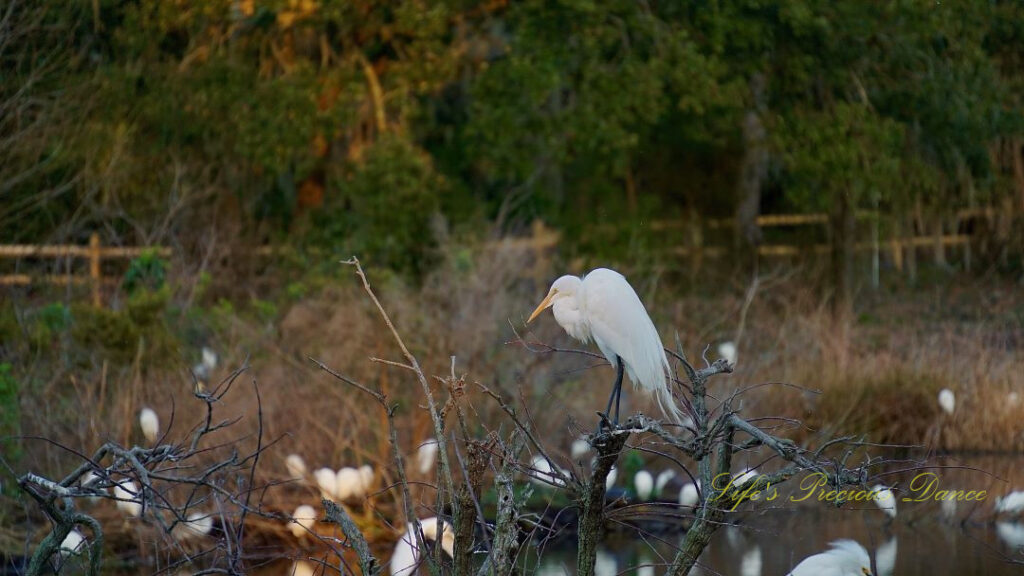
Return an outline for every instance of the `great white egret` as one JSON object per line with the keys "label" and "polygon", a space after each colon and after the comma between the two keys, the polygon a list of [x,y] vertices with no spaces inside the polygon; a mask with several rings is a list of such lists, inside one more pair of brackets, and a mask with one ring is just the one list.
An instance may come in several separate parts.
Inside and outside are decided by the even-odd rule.
{"label": "great white egret", "polygon": [[866,549],[855,541],[844,539],[831,542],[832,548],[825,552],[810,556],[802,561],[790,572],[788,576],[871,576],[871,560]]}
{"label": "great white egret", "polygon": [[[416,536],[413,533],[413,526],[410,522],[394,550],[390,562],[390,576],[412,576],[416,572],[420,559],[420,553]],[[446,522],[440,521],[435,516],[420,521],[423,536],[426,541],[437,542],[440,522],[441,526],[441,547],[450,557],[454,557],[454,532],[452,526]]]}
{"label": "great white egret", "polygon": [[532,457],[531,464],[534,474],[529,477],[530,482],[543,488],[549,488],[552,486],[561,487],[565,485],[563,478],[565,472],[556,466],[553,466],[542,454],[537,454]]}
{"label": "great white egret", "polygon": [[315,510],[312,506],[303,504],[297,507],[292,515],[294,523],[289,526],[289,529],[296,538],[300,538],[311,531],[316,523],[317,515]]}
{"label": "great white egret", "polygon": [[591,448],[590,442],[583,435],[581,437],[573,441],[571,445],[570,453],[572,460],[576,461],[581,459],[588,454]]}
{"label": "great white egret", "polygon": [[344,501],[350,498],[361,498],[363,495],[363,481],[362,477],[357,469],[352,467],[343,467],[337,471],[336,475],[335,494],[339,501]]}
{"label": "great white egret", "polygon": [[76,529],[72,529],[67,535],[60,545],[59,550],[61,556],[66,557],[72,555],[78,554],[81,550],[85,542],[84,536]]}
{"label": "great white egret", "polygon": [[741,559],[740,572],[741,576],[761,576],[762,573],[763,563],[761,548],[755,544],[752,548],[744,553]]}
{"label": "great white egret", "polygon": [[606,491],[611,490],[617,478],[617,468],[614,466],[612,466],[606,478]]}
{"label": "great white egret", "polygon": [[116,507],[124,513],[133,517],[139,517],[142,513],[142,505],[138,498],[139,489],[133,481],[129,480],[123,480],[116,483],[113,488],[113,495],[116,500]]}
{"label": "great white egret", "polygon": [[615,556],[599,548],[596,553],[594,572],[594,576],[615,576],[619,573],[617,560]]}
{"label": "great white egret", "polygon": [[552,285],[547,295],[529,317],[527,324],[548,307],[552,308],[556,322],[572,337],[584,343],[593,340],[616,371],[616,379],[603,417],[610,417],[613,401],[615,406],[614,423],[618,423],[621,388],[624,370],[635,386],[654,394],[663,413],[671,420],[682,425],[689,420],[676,404],[671,391],[668,375],[671,371],[660,337],[644,306],[635,291],[621,274],[610,269],[598,268],[581,278],[570,275],[560,277]]}
{"label": "great white egret", "polygon": [[995,505],[995,511],[998,513],[1004,513],[1010,515],[1015,515],[1024,513],[1024,491],[1013,491],[1005,496],[996,498]]}
{"label": "great white egret", "polygon": [[1016,549],[1024,548],[1024,525],[1016,522],[1005,522],[1001,521],[996,523],[996,531],[999,538],[1005,542],[1010,547]]}
{"label": "great white egret", "polygon": [[675,478],[676,474],[675,470],[667,469],[658,474],[655,483],[655,495],[661,496],[664,489],[671,480]]}
{"label": "great white egret", "polygon": [[293,565],[289,576],[314,576],[316,569],[315,565],[306,561],[296,561]]}
{"label": "great white egret", "polygon": [[358,471],[361,481],[361,492],[360,497],[366,497],[372,488],[374,482],[375,476],[372,466],[368,465],[363,465],[359,467]]}
{"label": "great white egret", "polygon": [[690,508],[694,508],[699,501],[699,493],[698,486],[692,482],[686,484],[680,489],[679,500],[680,505]]}
{"label": "great white egret", "polygon": [[877,576],[892,576],[895,570],[898,548],[898,544],[896,536],[894,536],[878,547],[875,552],[875,561]]}
{"label": "great white egret", "polygon": [[336,498],[337,486],[337,472],[329,467],[325,467],[313,471],[313,477],[321,492],[322,497],[332,500]]}
{"label": "great white egret", "polygon": [[301,479],[305,477],[307,470],[305,462],[301,456],[297,454],[291,454],[286,457],[285,464],[290,478],[295,479]]}
{"label": "great white egret", "polygon": [[877,507],[893,519],[897,516],[896,499],[892,491],[884,486],[880,485],[875,485],[871,491],[875,493],[873,500]]}
{"label": "great white egret", "polygon": [[955,395],[949,388],[943,388],[938,395],[938,403],[943,411],[950,415],[954,414],[955,406]]}
{"label": "great white egret", "polygon": [[210,533],[213,528],[213,516],[208,513],[196,511],[189,514],[184,522],[178,523],[172,530],[172,534],[177,540],[181,541],[200,538]]}
{"label": "great white egret", "polygon": [[428,439],[421,443],[418,448],[416,460],[419,473],[424,475],[430,472],[434,466],[438,451],[439,446],[436,439]]}
{"label": "great white egret", "polygon": [[735,365],[737,358],[737,346],[731,341],[727,341],[719,344],[717,348],[719,356],[726,360],[731,365]]}
{"label": "great white egret", "polygon": [[144,436],[149,443],[155,442],[159,432],[159,419],[155,411],[147,407],[141,410],[139,414],[139,424]]}
{"label": "great white egret", "polygon": [[645,470],[640,470],[634,475],[633,482],[639,501],[647,501],[651,498],[654,488],[654,478],[651,473]]}

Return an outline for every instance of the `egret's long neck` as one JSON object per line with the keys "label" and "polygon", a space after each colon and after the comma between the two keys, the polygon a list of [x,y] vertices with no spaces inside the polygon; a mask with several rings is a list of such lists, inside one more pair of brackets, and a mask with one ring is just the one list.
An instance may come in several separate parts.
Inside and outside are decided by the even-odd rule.
{"label": "egret's long neck", "polygon": [[572,337],[584,343],[590,341],[590,332],[589,327],[584,320],[576,298],[574,297],[557,298],[552,306],[553,313],[557,323]]}

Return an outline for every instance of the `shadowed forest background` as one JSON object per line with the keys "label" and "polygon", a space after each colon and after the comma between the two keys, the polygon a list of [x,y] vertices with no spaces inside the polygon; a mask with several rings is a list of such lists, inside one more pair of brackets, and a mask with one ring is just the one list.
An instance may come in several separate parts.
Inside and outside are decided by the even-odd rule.
{"label": "shadowed forest background", "polygon": [[[807,387],[754,389],[745,397],[744,410],[804,421],[784,434],[798,441],[821,429],[936,450],[1020,451],[1024,446],[1024,286],[1024,4],[1014,1],[777,2],[757,0],[560,2],[229,0],[8,1],[0,6],[0,244],[38,246],[151,247],[134,258],[103,260],[98,307],[88,282],[62,282],[67,274],[89,278],[83,255],[10,251],[0,265],[0,450],[12,469],[58,474],[76,457],[36,436],[88,451],[104,439],[132,442],[138,410],[147,404],[185,432],[194,419],[192,367],[206,346],[221,355],[214,383],[248,361],[260,383],[267,436],[286,438],[260,474],[281,476],[288,451],[315,462],[387,464],[386,431],[370,402],[343,389],[308,363],[313,356],[406,402],[402,440],[412,448],[433,433],[407,374],[366,358],[387,357],[391,339],[342,260],[357,254],[398,327],[428,374],[448,375],[453,354],[460,374],[537,403],[533,418],[567,446],[577,432],[565,424],[568,413],[586,429],[607,393],[608,371],[580,358],[533,353],[514,343],[525,319],[556,276],[608,265],[626,274],[647,306],[667,346],[677,334],[691,359],[727,340],[739,348],[731,389],[771,380]],[[13,493],[6,468],[0,498],[0,550],[18,554],[43,526]],[[530,337],[570,347],[564,334],[549,320],[530,325]],[[224,403],[233,414],[253,414],[255,398],[233,391]],[[958,412],[946,420],[934,398],[942,387],[956,391]],[[773,225],[761,215],[809,215],[811,224]],[[648,406],[627,396],[630,411]]]}

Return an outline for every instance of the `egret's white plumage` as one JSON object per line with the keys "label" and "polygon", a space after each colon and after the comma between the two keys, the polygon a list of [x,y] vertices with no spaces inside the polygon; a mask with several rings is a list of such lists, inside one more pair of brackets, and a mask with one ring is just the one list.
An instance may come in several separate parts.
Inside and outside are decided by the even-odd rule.
{"label": "egret's white plumage", "polygon": [[897,538],[894,536],[878,547],[875,553],[876,576],[892,576],[895,570],[898,546]]}
{"label": "egret's white plumage", "polygon": [[616,576],[618,573],[617,559],[613,555],[602,549],[597,549],[594,570],[594,576]]}
{"label": "egret's white plumage", "polygon": [[550,488],[552,485],[560,487],[565,485],[564,480],[559,475],[565,473],[557,467],[553,466],[543,455],[539,454],[533,456],[531,463],[534,473],[529,478],[530,482],[541,487]]}
{"label": "egret's white plumage", "polygon": [[996,530],[998,537],[1002,540],[1009,546],[1017,549],[1024,548],[1024,524],[1016,522],[1009,522],[1001,521],[996,523]]}
{"label": "egret's white plumage", "polygon": [[691,482],[686,484],[680,489],[679,500],[680,505],[687,507],[692,508],[699,502],[699,493],[698,486]]}
{"label": "egret's white plumage", "polygon": [[617,469],[614,465],[610,470],[606,478],[606,491],[612,488],[617,478]]}
{"label": "egret's white plumage", "polygon": [[289,529],[297,539],[308,533],[311,532],[316,522],[317,516],[316,511],[312,506],[303,504],[297,507],[292,515],[293,523],[289,524]]}
{"label": "egret's white plumage", "polygon": [[997,498],[995,509],[997,513],[1002,513],[1012,515],[1024,513],[1024,491],[1014,491],[1003,497]]}
{"label": "egret's white plumage", "polygon": [[321,492],[321,497],[333,500],[336,498],[337,486],[337,475],[336,471],[327,467],[314,470],[313,476]]}
{"label": "egret's white plumage", "polygon": [[744,553],[741,560],[740,572],[741,576],[761,576],[763,564],[761,548],[756,545]]}
{"label": "egret's white plumage", "polygon": [[956,498],[943,498],[940,503],[942,516],[948,520],[952,520],[955,518],[958,504]]}
{"label": "egret's white plumage", "polygon": [[315,565],[306,561],[296,561],[293,565],[289,576],[314,576],[315,572]]}
{"label": "egret's white plumage", "polygon": [[943,388],[938,395],[938,403],[943,411],[950,415],[954,414],[955,408],[955,397],[954,392],[947,388]]}
{"label": "egret's white plumage", "polygon": [[299,454],[291,454],[286,457],[285,463],[289,478],[296,479],[301,479],[305,477],[307,469],[304,459]]}
{"label": "egret's white plumage", "polygon": [[636,567],[636,576],[655,576],[655,570],[652,559],[643,555],[638,561],[638,565]]}
{"label": "egret's white plumage", "polygon": [[212,515],[202,512],[196,511],[191,513],[187,516],[185,521],[178,523],[172,530],[172,534],[177,540],[181,541],[200,538],[210,533],[213,527],[213,519]]}
{"label": "egret's white plumage", "polygon": [[717,348],[719,356],[727,360],[730,365],[735,365],[737,358],[737,349],[736,344],[730,341],[726,341],[719,344]]}
{"label": "egret's white plumage", "polygon": [[881,485],[875,485],[871,491],[875,494],[872,499],[876,506],[892,518],[896,517],[897,513],[895,496],[891,490]]}
{"label": "egret's white plumage", "polygon": [[133,517],[139,517],[142,512],[142,505],[138,498],[139,489],[133,481],[129,480],[123,480],[114,484],[113,491],[113,495],[116,500],[116,507],[124,513]]}
{"label": "egret's white plumage", "polygon": [[[413,526],[410,522],[394,550],[389,565],[391,576],[412,576],[418,567],[420,555],[416,536],[413,533]],[[441,521],[441,547],[450,557],[454,557],[454,534],[453,529],[449,523]],[[419,521],[424,539],[436,542],[439,530],[439,522],[436,516]]]}
{"label": "egret's white plumage", "polygon": [[76,529],[72,529],[64,539],[60,545],[59,550],[60,554],[65,557],[78,554],[82,549],[85,542],[85,537]]}
{"label": "egret's white plumage", "polygon": [[438,444],[436,439],[429,439],[421,443],[417,451],[417,468],[420,474],[426,474],[430,472],[434,465],[438,451]]}
{"label": "egret's white plumage", "polygon": [[655,484],[655,495],[661,496],[662,492],[667,484],[676,476],[675,470],[667,469],[658,474]]}
{"label": "egret's white plumage", "polygon": [[[95,492],[103,494],[107,493],[107,489],[103,487],[98,487],[100,476],[91,471],[84,473],[80,483],[83,488],[89,488]],[[87,501],[91,504],[95,504],[100,498],[99,494],[95,496],[88,496]]]}
{"label": "egret's white plumage", "polygon": [[610,269],[598,268],[581,278],[569,275],[558,278],[552,285],[547,296],[530,316],[528,323],[548,307],[552,307],[556,322],[572,337],[584,343],[594,342],[614,368],[622,358],[625,371],[635,386],[654,394],[661,409],[670,420],[683,425],[688,420],[673,398],[668,377],[671,371],[660,337],[643,304],[624,276]]}
{"label": "egret's white plumage", "polygon": [[375,475],[372,466],[368,465],[361,465],[358,471],[361,481],[361,496],[364,497],[369,494],[373,486]]}
{"label": "egret's white plumage", "polygon": [[852,540],[838,540],[831,543],[832,548],[828,551],[811,556],[803,560],[790,572],[788,576],[870,576],[871,561],[866,549],[858,543]]}
{"label": "egret's white plumage", "polygon": [[337,471],[336,476],[335,494],[339,501],[347,500],[350,498],[361,498],[364,494],[362,477],[357,469],[352,467],[343,467]]}
{"label": "egret's white plumage", "polygon": [[201,362],[203,366],[208,372],[212,372],[217,367],[218,361],[218,355],[210,348],[204,346],[201,350]]}
{"label": "egret's white plumage", "polygon": [[571,457],[574,461],[582,458],[588,454],[591,448],[589,441],[585,439],[584,436],[573,441],[571,445]]}
{"label": "egret's white plumage", "polygon": [[654,479],[650,472],[643,470],[639,470],[634,476],[633,482],[639,501],[648,501],[652,495],[654,488]]}
{"label": "egret's white plumage", "polygon": [[1011,407],[1015,407],[1019,404],[1020,400],[1020,396],[1018,392],[1014,391],[1015,392],[1010,392],[1007,396],[1007,402]]}
{"label": "egret's white plumage", "polygon": [[139,424],[144,436],[148,442],[152,443],[156,441],[159,431],[159,419],[155,411],[147,407],[141,410],[139,416]]}

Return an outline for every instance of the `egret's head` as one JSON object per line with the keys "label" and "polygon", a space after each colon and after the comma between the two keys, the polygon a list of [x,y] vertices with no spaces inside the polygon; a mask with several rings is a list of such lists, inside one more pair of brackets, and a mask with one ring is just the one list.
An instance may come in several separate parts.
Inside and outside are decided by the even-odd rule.
{"label": "egret's head", "polygon": [[533,312],[527,321],[528,324],[539,315],[542,311],[551,306],[557,301],[564,298],[571,298],[575,299],[579,288],[581,284],[580,278],[572,275],[567,275],[559,278],[553,283],[547,295],[544,299]]}

